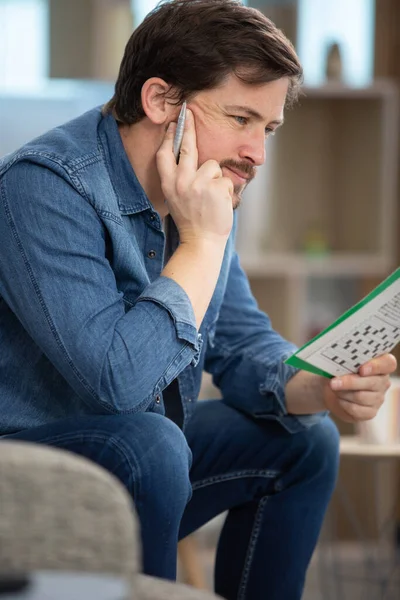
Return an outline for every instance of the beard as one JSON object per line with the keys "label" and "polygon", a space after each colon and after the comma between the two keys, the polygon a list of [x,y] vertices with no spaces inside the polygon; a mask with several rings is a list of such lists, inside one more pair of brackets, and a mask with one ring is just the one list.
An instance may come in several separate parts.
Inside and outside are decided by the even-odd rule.
{"label": "beard", "polygon": [[242,199],[242,195],[248,184],[247,182],[245,185],[241,185],[241,186],[237,185],[234,186],[233,203],[233,210],[236,210],[240,206]]}
{"label": "beard", "polygon": [[238,171],[248,177],[247,183],[239,185],[234,185],[233,204],[233,210],[235,210],[240,206],[242,199],[242,195],[247,186],[256,175],[256,168],[248,163],[244,162],[236,161],[232,159],[226,159],[220,162],[221,169],[224,167],[231,168]]}

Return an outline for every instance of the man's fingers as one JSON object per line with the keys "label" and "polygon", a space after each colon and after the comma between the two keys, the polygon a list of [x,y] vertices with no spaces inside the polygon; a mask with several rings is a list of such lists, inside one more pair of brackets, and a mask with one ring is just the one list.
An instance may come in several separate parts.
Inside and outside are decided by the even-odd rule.
{"label": "man's fingers", "polygon": [[173,174],[176,168],[176,163],[173,151],[173,142],[176,129],[176,123],[171,122],[165,134],[164,139],[156,155],[157,168],[161,179],[162,184]]}
{"label": "man's fingers", "polygon": [[234,191],[234,186],[232,181],[227,177],[221,177],[218,181],[218,185],[220,185],[222,190],[224,191],[228,190],[228,192],[231,198],[233,197]]}
{"label": "man's fingers", "polygon": [[374,392],[380,394],[385,394],[390,387],[390,380],[389,375],[377,375],[369,377],[361,377],[358,375],[346,375],[343,377],[338,377],[330,381],[332,390],[342,397],[345,393],[353,394],[356,392]]}
{"label": "man's fingers", "polygon": [[222,178],[222,171],[220,166],[218,162],[214,160],[208,160],[204,162],[198,170],[198,175],[206,177],[210,179],[218,179]]}
{"label": "man's fingers", "polygon": [[331,379],[331,388],[336,391],[339,390],[356,390],[367,389],[374,390],[383,389],[387,390],[390,384],[389,377],[397,368],[397,362],[395,357],[391,354],[386,354],[375,358],[362,365],[358,374],[347,375]]}
{"label": "man's fingers", "polygon": [[380,375],[388,375],[392,373],[396,370],[397,366],[397,362],[395,357],[391,354],[386,354],[379,357],[373,359],[366,363],[361,367],[359,372],[361,376]]}
{"label": "man's fingers", "polygon": [[388,375],[361,377],[357,375],[347,375],[341,377],[335,378],[331,380],[331,388],[338,393],[366,390],[367,391],[380,391],[385,392],[390,386],[390,380]]}
{"label": "man's fingers", "polygon": [[377,412],[377,408],[374,406],[368,406],[362,405],[344,400],[340,400],[340,406],[350,418],[352,422],[357,421],[364,421],[372,419],[376,416]]}
{"label": "man's fingers", "polygon": [[371,391],[361,390],[363,391],[349,392],[345,392],[341,393],[338,397],[340,402],[345,402],[355,404],[361,406],[368,407],[372,407],[379,408],[383,402],[384,396],[380,393]]}
{"label": "man's fingers", "polygon": [[198,170],[198,155],[196,133],[192,110],[187,109],[186,113],[186,117],[182,143],[180,151],[179,166],[180,170],[183,168],[193,174]]}

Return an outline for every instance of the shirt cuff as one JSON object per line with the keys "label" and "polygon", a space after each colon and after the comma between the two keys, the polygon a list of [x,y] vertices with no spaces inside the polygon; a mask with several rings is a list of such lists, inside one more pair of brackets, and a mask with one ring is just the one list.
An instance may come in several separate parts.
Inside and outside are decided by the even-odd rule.
{"label": "shirt cuff", "polygon": [[171,278],[162,276],[147,286],[138,298],[136,302],[147,301],[152,301],[167,310],[173,321],[176,329],[177,337],[191,344],[195,350],[195,354],[191,362],[193,366],[197,365],[200,357],[203,341],[202,336],[197,330],[195,316],[191,302],[188,296],[181,286]]}
{"label": "shirt cuff", "polygon": [[281,359],[277,366],[277,371],[276,376],[272,382],[270,378],[260,386],[260,393],[264,395],[271,394],[274,396],[276,404],[276,412],[275,417],[289,432],[294,433],[307,429],[318,423],[328,415],[328,411],[323,411],[314,414],[298,415],[289,414],[287,411],[285,395],[285,389],[287,382],[301,370],[289,365],[284,362],[298,349],[294,347],[292,352],[285,354]]}

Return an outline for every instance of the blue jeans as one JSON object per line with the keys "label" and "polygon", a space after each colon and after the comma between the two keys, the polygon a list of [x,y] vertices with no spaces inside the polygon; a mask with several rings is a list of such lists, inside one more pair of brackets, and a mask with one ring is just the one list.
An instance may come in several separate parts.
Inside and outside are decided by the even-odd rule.
{"label": "blue jeans", "polygon": [[144,573],[173,580],[176,576],[177,542],[223,511],[228,513],[218,544],[215,572],[215,591],[227,600],[297,600],[301,598],[307,567],[317,541],[324,515],[336,481],[338,465],[338,432],[329,417],[304,432],[290,434],[274,421],[255,421],[220,401],[200,401],[184,434],[173,422],[158,414],[146,412],[120,416],[93,416],[65,420],[5,436],[9,438],[38,442],[67,449],[84,456],[101,465],[120,479],[133,497],[141,523]]}

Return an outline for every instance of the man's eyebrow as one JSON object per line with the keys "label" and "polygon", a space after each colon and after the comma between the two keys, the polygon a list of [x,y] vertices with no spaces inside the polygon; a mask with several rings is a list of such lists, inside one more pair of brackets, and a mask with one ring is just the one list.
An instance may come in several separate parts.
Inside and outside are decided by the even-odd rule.
{"label": "man's eyebrow", "polygon": [[[262,115],[253,109],[243,105],[227,105],[225,108],[230,111],[234,111],[243,112],[259,121],[263,121],[264,119]],[[285,120],[283,118],[281,119],[275,119],[269,122],[269,125],[274,124],[272,125],[281,126]]]}

